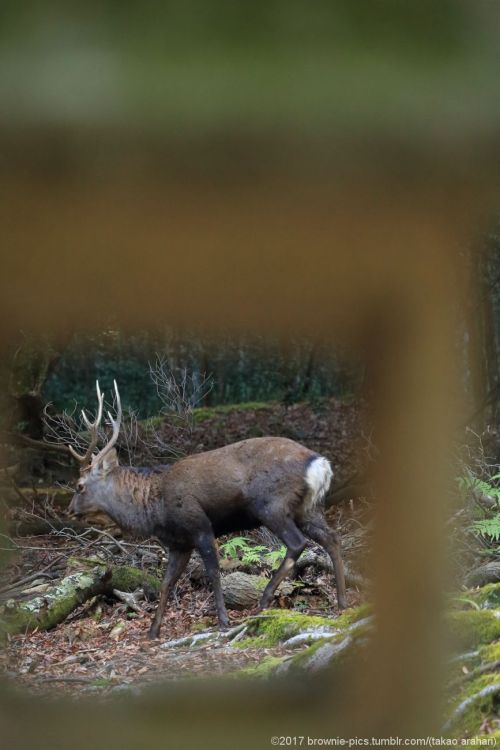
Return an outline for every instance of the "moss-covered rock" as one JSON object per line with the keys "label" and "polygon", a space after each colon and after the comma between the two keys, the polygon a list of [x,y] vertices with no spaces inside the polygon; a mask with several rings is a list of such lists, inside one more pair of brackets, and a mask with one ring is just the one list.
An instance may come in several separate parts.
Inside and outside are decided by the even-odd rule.
{"label": "moss-covered rock", "polygon": [[500,618],[495,611],[487,609],[482,610],[473,610],[453,612],[449,616],[449,622],[451,633],[457,648],[466,649],[472,649],[483,644],[488,644],[500,638]]}

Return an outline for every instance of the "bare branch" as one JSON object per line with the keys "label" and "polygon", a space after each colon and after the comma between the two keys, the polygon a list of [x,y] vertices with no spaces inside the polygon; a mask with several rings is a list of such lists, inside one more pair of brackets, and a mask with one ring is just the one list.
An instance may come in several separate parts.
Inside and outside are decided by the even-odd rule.
{"label": "bare branch", "polygon": [[193,409],[204,400],[213,387],[214,383],[212,376],[194,370],[190,372],[186,367],[171,368],[165,356],[157,355],[154,363],[149,363],[150,375],[162,405],[161,414],[168,419],[169,426],[174,427],[174,434],[170,433],[167,440],[163,431],[152,424],[148,426],[148,448],[152,453],[159,454],[165,458],[169,457],[178,458],[185,455],[185,446],[191,442],[194,425]]}
{"label": "bare branch", "polygon": [[213,387],[213,378],[205,373],[201,373],[194,371],[189,372],[186,367],[174,369],[169,366],[166,356],[157,355],[154,363],[149,363],[149,370],[151,378],[156,388],[157,394],[162,404],[162,412],[166,415],[174,414],[183,415],[188,413],[206,397]]}

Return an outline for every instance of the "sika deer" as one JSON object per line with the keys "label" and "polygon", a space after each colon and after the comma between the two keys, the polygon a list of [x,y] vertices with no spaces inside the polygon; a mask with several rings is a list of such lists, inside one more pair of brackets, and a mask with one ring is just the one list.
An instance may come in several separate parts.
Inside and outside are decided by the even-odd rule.
{"label": "sika deer", "polygon": [[333,476],[328,460],[296,442],[287,438],[267,437],[248,439],[217,449],[183,458],[160,470],[120,467],[115,447],[118,438],[122,413],[119,392],[115,381],[117,412],[116,420],[107,412],[113,428],[112,437],[102,450],[93,456],[103,409],[103,397],[97,382],[98,414],[92,424],[83,412],[85,422],[91,434],[90,446],[83,457],[71,449],[72,454],[81,462],[80,478],[69,511],[77,516],[96,510],[104,511],[123,529],[142,538],[155,537],[169,552],[159,603],[149,633],[150,638],[158,638],[168,595],[185,568],[194,549],[200,553],[213,588],[220,627],[227,627],[229,622],[223,598],[215,538],[221,535],[266,526],[287,546],[286,556],[265,589],[260,603],[261,609],[269,606],[278,585],[293,568],[309,538],[321,545],[331,557],[336,581],[339,609],[346,608],[345,582],[338,535],[327,526],[322,503]]}

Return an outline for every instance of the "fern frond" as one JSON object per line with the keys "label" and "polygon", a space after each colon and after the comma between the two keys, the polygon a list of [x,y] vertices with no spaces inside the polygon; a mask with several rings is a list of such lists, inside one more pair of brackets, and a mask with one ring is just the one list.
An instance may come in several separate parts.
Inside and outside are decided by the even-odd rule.
{"label": "fern frond", "polygon": [[472,530],[482,535],[490,537],[495,541],[500,541],[500,513],[490,518],[486,518],[473,522],[471,525]]}

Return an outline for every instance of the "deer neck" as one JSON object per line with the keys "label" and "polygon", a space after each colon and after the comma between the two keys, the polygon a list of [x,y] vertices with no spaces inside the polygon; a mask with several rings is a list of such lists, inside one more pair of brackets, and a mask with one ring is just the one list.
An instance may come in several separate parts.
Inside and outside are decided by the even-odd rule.
{"label": "deer neck", "polygon": [[154,502],[154,485],[157,477],[141,473],[136,470],[123,467],[119,467],[112,471],[108,479],[109,485],[102,501],[102,508],[120,528],[138,537],[149,537],[154,535],[154,530],[158,523],[160,509],[157,502]]}

